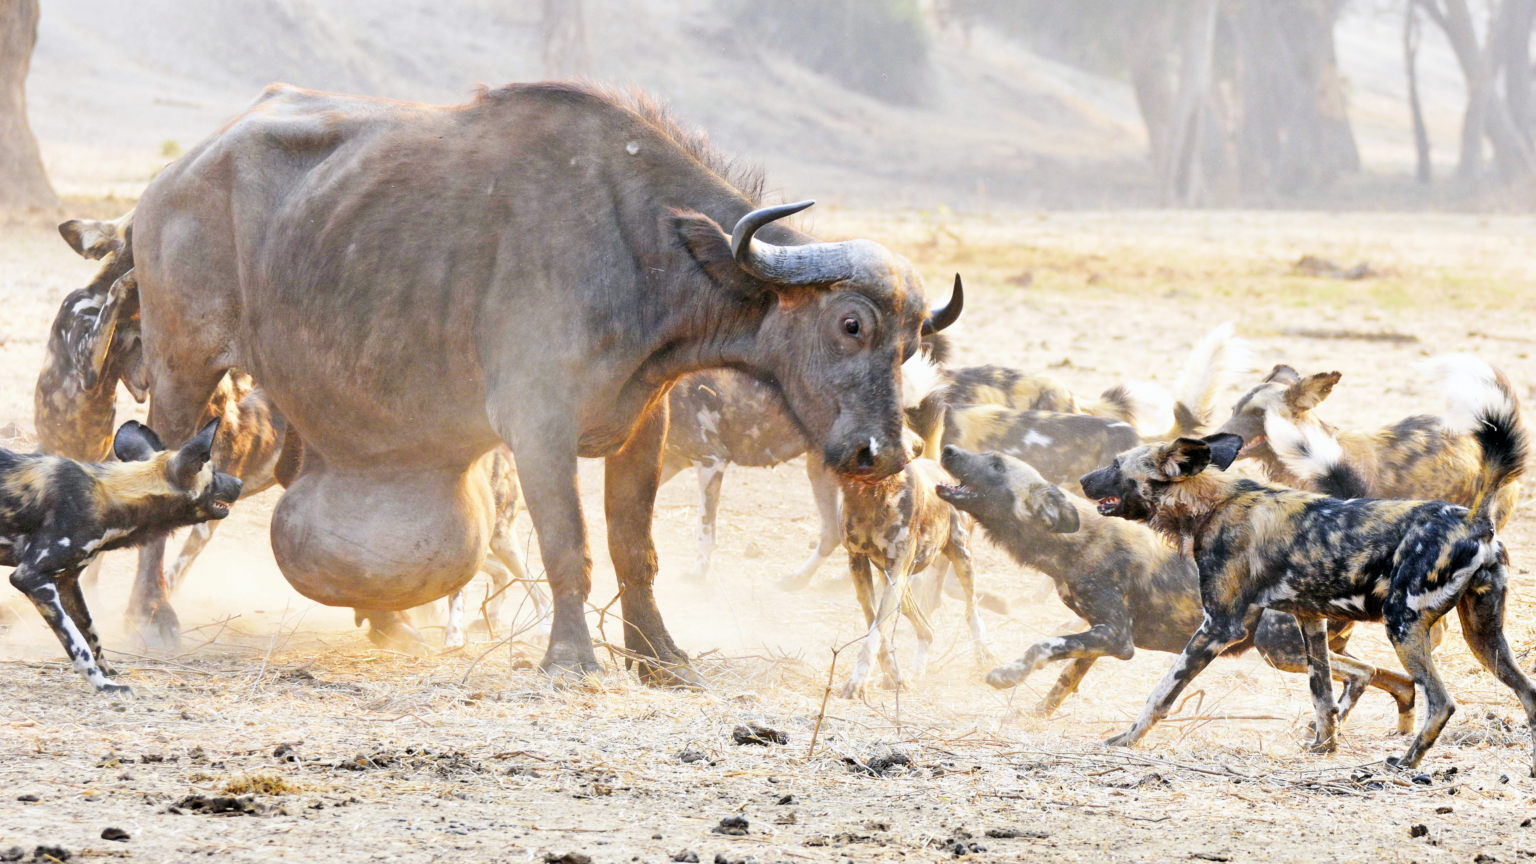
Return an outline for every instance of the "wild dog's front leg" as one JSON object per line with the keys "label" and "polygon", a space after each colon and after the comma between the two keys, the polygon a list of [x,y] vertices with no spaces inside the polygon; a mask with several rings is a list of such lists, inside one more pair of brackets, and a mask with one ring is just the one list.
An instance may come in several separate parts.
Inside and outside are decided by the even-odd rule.
{"label": "wild dog's front leg", "polygon": [[99,638],[82,592],[81,582],[83,574],[80,569],[63,571],[57,577],[60,599],[66,612],[74,622],[78,630],[84,635],[87,644],[96,660],[98,668],[108,677],[115,677],[115,672],[105,659]]}
{"label": "wild dog's front leg", "polygon": [[[1113,656],[1119,659],[1129,659],[1134,655],[1129,620],[1096,624],[1084,632],[1065,636],[1043,639],[1035,643],[1018,660],[991,670],[986,677],[987,683],[996,688],[1003,689],[1019,685],[1032,673],[1049,662],[1067,659],[1083,659],[1094,660],[1103,656]],[[1060,700],[1047,706],[1048,699],[1040,704],[1048,713],[1055,710]],[[1062,699],[1069,693],[1068,689],[1061,694]]]}
{"label": "wild dog's front leg", "polygon": [[853,584],[866,621],[867,633],[851,674],[842,692],[842,698],[863,698],[875,652],[872,642],[880,638],[880,631],[876,624],[877,620],[871,566],[868,556],[850,552],[850,580]]}
{"label": "wild dog's front leg", "polygon": [[717,546],[717,519],[721,488],[727,464],[724,460],[713,460],[699,464],[697,470],[700,499],[696,532],[697,556],[694,571],[687,576],[691,581],[705,582],[710,572],[713,553]]}
{"label": "wild dog's front leg", "polygon": [[174,562],[166,569],[165,576],[167,595],[173,595],[185,579],[190,567],[209,542],[219,522],[207,521],[192,526],[187,538]]}
{"label": "wild dog's front leg", "polygon": [[1318,752],[1334,752],[1336,748],[1336,731],[1339,712],[1334,699],[1326,619],[1298,616],[1297,620],[1301,629],[1308,657],[1309,683],[1315,711],[1315,739],[1309,749]]}
{"label": "wild dog's front leg", "polygon": [[[87,637],[66,610],[55,577],[23,563],[10,576],[10,583],[29,598],[63,646],[75,669],[99,692],[131,694],[130,687],[112,683],[103,672]],[[78,571],[72,577],[78,578]]]}
{"label": "wild dog's front leg", "polygon": [[1165,717],[1175,701],[1189,683],[1219,654],[1229,646],[1243,638],[1245,631],[1240,617],[1234,621],[1230,618],[1214,619],[1208,611],[1205,621],[1169,670],[1154,689],[1137,720],[1129,730],[1106,741],[1108,746],[1134,746],[1154,724]]}
{"label": "wild dog's front leg", "polygon": [[1048,717],[1056,711],[1065,698],[1074,693],[1087,673],[1098,658],[1096,655],[1069,660],[1057,681],[1046,695],[1031,709],[1034,714]]}
{"label": "wild dog's front leg", "polygon": [[668,419],[666,401],[662,399],[639,425],[623,448],[605,461],[605,501],[610,553],[620,585],[626,648],[650,661],[642,661],[638,671],[643,681],[659,686],[702,686],[707,682],[688,666],[688,656],[675,645],[664,624],[654,598],[654,580],[659,566],[651,532],[653,507],[659,482]]}
{"label": "wild dog's front leg", "polygon": [[465,636],[464,617],[465,613],[465,600],[470,586],[466,585],[453,594],[450,599],[447,623],[444,632],[444,649],[450,649],[463,647],[466,641]]}
{"label": "wild dog's front leg", "polygon": [[977,665],[983,667],[991,665],[997,661],[989,649],[984,625],[977,602],[974,568],[968,544],[969,535],[958,516],[952,514],[948,541],[944,550],[944,557],[953,567],[964,594],[967,620],[971,634],[973,659]]}

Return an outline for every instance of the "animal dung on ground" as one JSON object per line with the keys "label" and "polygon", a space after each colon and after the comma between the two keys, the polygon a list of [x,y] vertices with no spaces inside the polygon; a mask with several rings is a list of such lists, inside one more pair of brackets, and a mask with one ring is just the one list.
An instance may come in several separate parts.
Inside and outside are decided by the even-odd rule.
{"label": "animal dung on ground", "polygon": [[60,846],[39,845],[34,850],[33,861],[45,862],[52,861],[61,862],[69,860],[72,856],[70,851]]}
{"label": "animal dung on ground", "polygon": [[125,842],[131,839],[129,833],[122,829],[114,827],[108,827],[101,832],[100,838],[111,841]]}
{"label": "animal dung on ground", "polygon": [[230,796],[208,796],[194,793],[183,798],[172,808],[172,812],[193,812],[214,815],[261,815],[264,809],[252,795]]}
{"label": "animal dung on ground", "polygon": [[22,847],[14,846],[0,852],[0,861],[6,862],[19,861],[25,856],[25,851]]}
{"label": "animal dung on ground", "polygon": [[1045,832],[1007,827],[995,827],[985,830],[985,836],[994,839],[1047,839],[1049,835]]}
{"label": "animal dung on ground", "polygon": [[698,864],[699,860],[698,852],[691,850],[683,850],[671,856],[671,860],[675,862],[684,862],[684,864]]}
{"label": "animal dung on ground", "polygon": [[691,745],[687,745],[676,755],[679,761],[685,763],[691,763],[708,759],[708,755],[703,751]]}
{"label": "animal dung on ground", "polygon": [[1428,835],[1428,827],[1423,824],[1416,824],[1410,827],[1409,833],[1411,838],[1420,838]]}
{"label": "animal dung on ground", "polygon": [[738,745],[752,745],[767,746],[771,744],[786,745],[790,742],[787,733],[758,723],[752,722],[745,725],[737,726],[733,729],[732,736],[734,742]]}
{"label": "animal dung on ground", "polygon": [[721,819],[718,825],[711,829],[711,833],[733,836],[744,836],[748,834],[749,821],[744,817],[739,815],[731,815]]}
{"label": "animal dung on ground", "polygon": [[591,857],[583,853],[571,851],[563,853],[545,853],[544,859],[547,864],[591,864]]}

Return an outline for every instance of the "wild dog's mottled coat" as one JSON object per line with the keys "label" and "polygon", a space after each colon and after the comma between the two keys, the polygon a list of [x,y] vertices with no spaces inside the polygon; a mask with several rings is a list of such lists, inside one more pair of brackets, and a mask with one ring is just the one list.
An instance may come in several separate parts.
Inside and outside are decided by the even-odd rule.
{"label": "wild dog's mottled coat", "polygon": [[1384,620],[1388,638],[1427,700],[1421,730],[1396,764],[1416,766],[1456,708],[1431,660],[1430,628],[1455,607],[1468,645],[1482,664],[1517,695],[1536,731],[1536,689],[1517,665],[1503,634],[1508,555],[1491,519],[1498,493],[1523,471],[1528,446],[1511,386],[1499,375],[1503,404],[1485,404],[1473,434],[1482,454],[1479,487],[1471,509],[1442,502],[1337,499],[1205,470],[1212,462],[1223,468],[1235,458],[1242,439],[1227,434],[1142,447],[1118,456],[1113,464],[1082,478],[1084,492],[1099,501],[1099,512],[1145,522],[1192,548],[1200,576],[1205,620],[1168,674],[1160,681],[1133,727],[1109,743],[1131,746],[1168,711],[1181,691],[1219,651],[1245,637],[1263,608],[1287,611],[1298,617],[1308,649],[1318,748],[1332,749],[1336,715],[1330,676],[1325,620]]}
{"label": "wild dog's mottled coat", "polygon": [[0,566],[15,567],[9,581],[34,603],[67,652],[75,668],[99,691],[126,692],[129,688],[109,682],[110,670],[101,664],[101,648],[79,587],[79,575],[91,558],[100,552],[141,545],[180,527],[226,516],[241,490],[238,479],[212,470],[209,461],[218,421],[210,423],[177,452],[165,452],[153,432],[131,420],[118,431],[115,442],[118,463],[83,463],[55,456],[0,451]]}
{"label": "wild dog's mottled coat", "polygon": [[[1129,659],[1136,648],[1179,653],[1201,624],[1204,615],[1195,563],[1146,526],[1099,515],[1093,505],[1064,493],[1027,464],[1001,453],[973,453],[949,446],[943,453],[942,466],[958,482],[937,488],[940,497],[977,520],[991,539],[1021,564],[1048,574],[1062,602],[1091,626],[1086,632],[1038,641],[1018,660],[993,670],[986,678],[995,688],[1014,687],[1047,662],[1070,660],[1056,684],[1035,708],[1038,713],[1051,714],[1074,690],[1101,655]],[[1254,632],[1222,653],[1239,654],[1256,645],[1270,664],[1285,671],[1306,671],[1305,647],[1292,617],[1268,610]],[[1368,683],[1385,689],[1399,704],[1399,732],[1411,731],[1414,696],[1413,682],[1400,674],[1377,669],[1352,658],[1339,657],[1337,679],[1346,682],[1344,715]]]}

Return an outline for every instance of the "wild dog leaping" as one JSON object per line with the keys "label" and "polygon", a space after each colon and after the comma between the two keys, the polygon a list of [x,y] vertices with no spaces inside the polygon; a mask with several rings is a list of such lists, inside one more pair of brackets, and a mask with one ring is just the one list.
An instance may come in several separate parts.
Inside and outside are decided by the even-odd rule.
{"label": "wild dog leaping", "polygon": [[1199,570],[1205,619],[1175,664],[1156,687],[1133,727],[1108,743],[1132,746],[1165,714],[1188,683],[1225,647],[1243,639],[1265,607],[1296,615],[1306,643],[1316,721],[1315,749],[1333,750],[1337,712],[1331,685],[1326,620],[1382,620],[1401,661],[1425,695],[1425,719],[1406,753],[1389,761],[1403,767],[1416,767],[1456,708],[1436,670],[1431,655],[1431,627],[1455,607],[1468,645],[1480,662],[1520,698],[1532,730],[1536,732],[1536,689],[1517,665],[1503,633],[1509,555],[1494,528],[1496,501],[1523,470],[1528,448],[1513,388],[1501,373],[1493,380],[1502,398],[1483,402],[1468,430],[1481,452],[1476,491],[1471,508],[1440,502],[1365,499],[1343,500],[1234,477],[1223,470],[1236,457],[1243,440],[1230,433],[1140,447],[1082,478],[1083,491],[1099,502],[1099,513],[1141,521],[1191,547]]}
{"label": "wild dog leaping", "polygon": [[118,429],[113,447],[120,463],[82,463],[60,457],[0,451],[0,565],[15,567],[9,581],[32,601],[64,647],[76,670],[99,692],[130,692],[128,687],[110,682],[111,669],[102,662],[100,644],[79,587],[80,571],[100,552],[144,544],[177,528],[227,516],[242,487],[239,480],[210,467],[211,452],[219,421],[213,420],[176,452],[166,452],[155,433],[133,420]]}

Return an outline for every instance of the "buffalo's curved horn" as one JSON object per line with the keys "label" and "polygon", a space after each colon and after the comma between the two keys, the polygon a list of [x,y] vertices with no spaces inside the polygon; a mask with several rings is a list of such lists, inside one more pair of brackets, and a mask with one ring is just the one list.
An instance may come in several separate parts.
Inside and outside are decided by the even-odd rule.
{"label": "buffalo's curved horn", "polygon": [[943,330],[953,324],[958,318],[963,310],[964,302],[963,286],[960,275],[956,273],[951,299],[943,306],[932,310],[923,323],[921,330],[921,336],[928,336]]}
{"label": "buffalo's curved horn", "polygon": [[863,241],[813,243],[795,246],[777,246],[753,239],[756,232],[765,225],[807,209],[814,204],[813,199],[791,204],[760,208],[740,218],[732,233],[731,246],[734,259],[749,274],[763,281],[783,285],[806,285],[831,283],[849,278],[858,270],[861,259],[873,253],[874,244]]}

